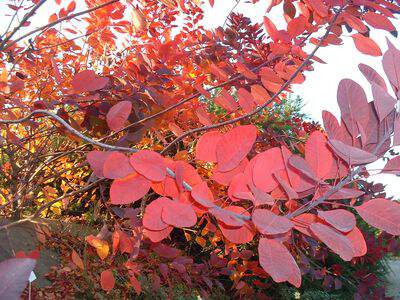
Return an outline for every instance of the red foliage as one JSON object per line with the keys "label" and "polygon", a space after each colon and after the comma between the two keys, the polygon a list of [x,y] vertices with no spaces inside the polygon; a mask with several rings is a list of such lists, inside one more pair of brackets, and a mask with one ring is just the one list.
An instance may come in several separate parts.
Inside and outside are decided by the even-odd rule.
{"label": "red foliage", "polygon": [[[270,277],[277,282],[288,282],[299,288],[304,265],[301,260],[302,252],[315,253],[319,244],[347,261],[356,261],[366,253],[368,244],[356,223],[355,212],[370,225],[393,235],[399,235],[400,204],[384,197],[365,197],[361,181],[369,176],[365,166],[381,158],[400,141],[400,121],[395,109],[400,89],[400,51],[390,44],[383,56],[383,67],[394,93],[388,92],[384,79],[368,66],[360,65],[360,69],[371,84],[374,100],[370,102],[361,86],[349,79],[341,80],[338,90],[338,103],[341,113],[340,123],[330,112],[322,113],[326,133],[296,120],[291,125],[296,137],[304,139],[306,144],[291,141],[289,137],[277,140],[275,135],[268,135],[267,112],[290,92],[291,85],[305,81],[304,71],[312,71],[312,60],[322,61],[314,54],[320,47],[342,43],[344,26],[358,32],[351,35],[358,50],[369,55],[382,56],[381,48],[367,35],[369,26],[390,31],[394,29],[390,19],[399,7],[390,1],[362,2],[309,0],[305,1],[283,1],[283,11],[288,28],[280,29],[265,15],[262,24],[253,24],[243,15],[231,14],[228,27],[209,31],[199,24],[204,15],[198,0],[173,0],[127,1],[131,6],[116,0],[96,5],[86,1],[94,9],[86,11],[84,33],[89,52],[78,41],[77,26],[64,30],[74,35],[70,41],[54,25],[74,18],[75,1],[51,16],[42,33],[37,36],[35,30],[18,39],[12,31],[0,41],[1,66],[4,70],[1,76],[1,105],[8,120],[0,121],[8,143],[19,146],[30,131],[18,131],[9,124],[27,123],[32,130],[55,123],[55,132],[65,137],[83,140],[100,150],[86,151],[85,144],[63,151],[78,154],[77,149],[84,149],[106,209],[125,213],[113,215],[112,256],[109,247],[110,235],[103,233],[86,239],[102,260],[113,260],[117,252],[130,255],[123,269],[137,294],[142,293],[138,275],[140,267],[133,261],[154,252],[171,262],[145,270],[156,282],[168,282],[169,273],[176,272],[187,284],[199,279],[205,290],[212,290],[214,277],[229,274],[240,293],[248,296],[253,292],[240,279],[248,272],[260,278]],[[193,258],[177,249],[180,239],[194,230],[199,245],[209,243],[215,250],[207,263],[195,263]],[[223,257],[233,255],[247,261],[250,256],[259,257],[241,270],[228,265]],[[112,269],[106,269],[100,276],[101,287],[109,293],[116,284]],[[398,173],[398,156],[389,161],[383,172]],[[254,252],[238,252],[236,244],[250,243]],[[174,24],[179,14],[185,15],[182,28],[176,29]],[[315,50],[308,55],[304,47],[315,43]],[[79,256],[73,252],[74,263],[82,267]],[[20,39],[32,37],[27,48]],[[271,1],[270,8],[279,5],[282,1]],[[36,4],[30,11],[33,15],[40,5]],[[324,35],[315,38],[321,29],[326,30]],[[128,10],[133,18],[123,17]],[[47,116],[56,123],[43,121]],[[39,214],[52,205],[39,209]]]}

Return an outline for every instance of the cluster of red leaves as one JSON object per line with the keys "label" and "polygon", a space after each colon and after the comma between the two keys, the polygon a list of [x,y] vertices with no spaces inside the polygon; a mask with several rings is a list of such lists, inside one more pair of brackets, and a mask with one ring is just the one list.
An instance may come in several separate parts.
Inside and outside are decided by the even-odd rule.
{"label": "cluster of red leaves", "polygon": [[[95,176],[113,180],[109,193],[111,205],[141,205],[143,220],[133,218],[131,210],[119,217],[129,219],[132,237],[116,229],[113,236],[113,252],[129,253],[133,258],[138,255],[143,235],[156,244],[169,237],[173,229],[197,226],[204,219],[219,228],[227,242],[237,244],[258,242],[259,265],[277,282],[287,281],[296,286],[302,284],[295,239],[301,235],[321,242],[346,261],[364,255],[366,250],[363,235],[356,226],[354,210],[369,224],[398,236],[399,204],[383,198],[362,201],[363,192],[356,184],[365,172],[363,166],[380,158],[392,146],[400,143],[400,121],[394,110],[397,100],[391,96],[383,78],[369,67],[361,64],[360,69],[371,83],[374,102],[368,102],[362,88],[351,80],[344,80],[339,84],[338,101],[342,116],[341,122],[326,111],[323,117],[327,135],[318,131],[311,133],[306,143],[304,155],[281,145],[268,149],[269,144],[256,148],[262,134],[255,125],[236,122],[258,109],[265,107],[281,92],[290,89],[290,84],[304,82],[303,71],[312,69],[309,59],[303,48],[310,43],[322,46],[342,44],[343,28],[358,32],[352,35],[356,47],[363,53],[376,56],[381,55],[380,47],[368,36],[370,26],[392,32],[396,31],[390,20],[400,8],[390,1],[347,1],[337,0],[271,1],[269,9],[283,2],[283,16],[287,24],[286,29],[279,29],[268,17],[264,18],[265,35],[261,24],[253,24],[242,15],[232,14],[229,27],[208,31],[199,25],[203,12],[197,0],[151,0],[147,1],[128,1],[132,8],[132,21],[123,18],[128,6],[117,1],[87,14],[84,36],[89,46],[89,51],[51,26],[32,39],[28,48],[16,41],[8,40],[0,46],[2,58],[1,67],[13,64],[11,73],[1,72],[1,104],[9,118],[16,119],[18,114],[24,115],[24,108],[55,110],[60,117],[74,128],[87,129],[94,136],[119,137],[118,144],[153,150],[140,150],[129,157],[121,152],[92,151],[86,156]],[[186,130],[215,124],[228,119],[231,126],[203,133],[196,146],[196,164],[177,157],[173,160],[154,151],[179,143]],[[383,58],[384,70],[397,97],[399,88],[399,51],[391,45]],[[106,238],[89,236],[87,240],[102,260],[108,257],[110,248]],[[70,2],[49,17],[49,22],[56,22],[71,15],[76,8],[75,1]],[[114,285],[112,272],[106,269],[101,276],[104,290],[111,290]],[[388,162],[383,172],[398,174],[399,158],[395,157]],[[222,117],[209,112],[207,105],[211,100],[228,113]],[[186,16],[181,30],[175,35],[171,34],[180,11]],[[329,33],[322,39],[310,36],[329,24]],[[20,138],[7,128],[7,140],[17,144]],[[75,23],[64,30],[76,36],[79,30]],[[87,69],[89,64],[101,69],[102,77]],[[119,41],[126,39],[124,51],[114,51]],[[212,171],[212,175],[200,176],[198,172],[203,168]],[[170,132],[178,136],[178,140],[168,144]],[[219,92],[214,100],[210,91],[218,88]],[[98,5],[98,1],[86,1],[87,6]],[[151,139],[143,140],[144,132],[151,134]],[[189,148],[190,142],[182,141],[182,147]],[[81,261],[74,255],[74,260],[81,266]],[[393,144],[389,136],[394,131]],[[182,262],[175,269],[182,270]]]}
{"label": "cluster of red leaves", "polygon": [[[357,199],[365,193],[354,184],[357,180],[350,177],[358,167],[375,161],[391,148],[391,133],[394,129],[395,141],[398,141],[400,130],[393,128],[399,121],[395,113],[396,100],[390,96],[380,76],[374,71],[362,66],[363,73],[370,82],[375,100],[369,103],[363,90],[357,83],[344,79],[338,86],[338,101],[342,117],[341,125],[329,112],[324,112],[324,122],[329,138],[319,131],[312,132],[305,145],[305,157],[295,154],[285,147],[275,147],[259,153],[249,160],[248,155],[257,139],[257,128],[253,125],[236,126],[226,132],[210,131],[202,135],[196,146],[196,160],[214,163],[212,179],[220,184],[228,187],[223,201],[214,198],[213,192],[192,166],[184,161],[173,161],[149,150],[141,150],[128,157],[121,153],[92,151],[88,155],[88,160],[96,174],[102,174],[106,178],[114,179],[110,189],[110,200],[112,204],[132,204],[144,197],[151,189],[160,196],[145,207],[143,218],[143,234],[154,242],[159,242],[168,237],[174,227],[181,228],[193,227],[203,214],[208,214],[215,219],[223,235],[228,241],[238,244],[251,242],[259,234],[258,254],[261,267],[277,282],[287,281],[299,288],[301,281],[301,272],[290,250],[295,232],[308,236],[320,241],[346,261],[365,255],[368,250],[362,233],[356,226],[355,211],[370,225],[394,235],[400,235],[400,228],[397,220],[400,213],[400,204],[383,198],[372,199],[359,205],[353,200],[347,205],[343,201],[347,199]],[[400,83],[395,75],[400,65],[391,58],[400,53],[390,44],[383,60],[384,68],[396,94],[400,87]],[[394,157],[381,172],[399,172],[399,157]],[[351,210],[337,206],[351,207]]]}

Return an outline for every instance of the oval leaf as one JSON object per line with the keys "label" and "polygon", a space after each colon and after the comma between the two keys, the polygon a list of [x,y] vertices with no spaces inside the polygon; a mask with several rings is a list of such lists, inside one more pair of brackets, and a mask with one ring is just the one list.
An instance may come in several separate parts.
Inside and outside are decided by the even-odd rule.
{"label": "oval leaf", "polygon": [[377,228],[385,231],[390,234],[398,236],[400,233],[400,224],[399,220],[400,212],[400,204],[396,202],[382,198],[377,198],[364,203],[360,206],[354,207],[359,214],[368,224]]}
{"label": "oval leaf", "polygon": [[163,205],[162,214],[162,220],[166,223],[172,226],[180,228],[186,227],[190,227],[195,225],[197,221],[197,217],[195,212],[193,208],[190,204],[183,203],[175,201],[169,200]]}
{"label": "oval leaf", "polygon": [[202,135],[199,139],[196,146],[196,159],[206,161],[213,162],[217,162],[216,148],[219,141],[222,138],[223,134],[218,131],[211,131]]}
{"label": "oval leaf", "polygon": [[328,246],[331,250],[339,255],[342,259],[346,261],[350,261],[354,257],[354,253],[352,245],[347,237],[331,227],[320,223],[314,223],[309,226],[312,233],[322,242]]}
{"label": "oval leaf", "polygon": [[104,177],[111,179],[123,178],[124,177],[134,172],[134,170],[131,165],[127,156],[122,153],[118,152],[111,152],[107,157],[104,163],[103,167],[103,171]]}
{"label": "oval leaf", "polygon": [[120,179],[115,179],[112,184],[110,190],[110,198],[112,204],[128,204],[133,203],[139,200],[147,194],[150,188],[150,181],[141,175],[136,173],[134,173]]}
{"label": "oval leaf", "polygon": [[111,270],[106,270],[101,273],[101,281],[100,279],[102,289],[107,292],[111,291],[114,288],[115,282],[114,276]]}
{"label": "oval leaf", "polygon": [[336,140],[329,140],[329,144],[334,152],[342,159],[350,165],[360,165],[369,163],[373,162],[377,160],[377,157],[371,153],[365,151],[358,148],[347,145],[340,141]]}
{"label": "oval leaf", "polygon": [[135,153],[130,156],[130,164],[134,167],[135,171],[152,181],[158,182],[164,180],[166,176],[166,165],[162,156],[158,153],[153,151],[147,150],[141,150]]}
{"label": "oval leaf", "polygon": [[359,33],[352,35],[353,40],[356,47],[361,53],[373,56],[381,56],[382,54],[381,50],[376,42],[374,41],[370,38],[363,35]]}
{"label": "oval leaf", "polygon": [[332,153],[327,144],[327,140],[325,136],[322,132],[318,131],[313,131],[310,135],[307,140],[305,147],[305,158],[308,163],[313,170],[315,174],[318,179],[323,179],[329,174],[332,167],[334,158]]}
{"label": "oval leaf", "polygon": [[162,197],[153,201],[148,205],[146,206],[145,211],[143,217],[143,226],[148,229],[153,231],[157,231],[166,229],[169,225],[165,223],[162,219],[161,214],[162,216],[162,210],[165,203],[169,203],[170,199],[163,197]]}
{"label": "oval leaf", "polygon": [[121,101],[114,105],[108,112],[106,116],[106,120],[108,125],[111,130],[116,131],[121,130],[124,126],[126,121],[127,121],[132,109],[132,103],[129,101]]}
{"label": "oval leaf", "polygon": [[257,136],[257,128],[253,125],[245,125],[236,127],[224,134],[222,138],[218,142],[216,148],[216,153],[218,165],[218,171],[222,172],[226,172],[231,170],[238,166],[243,159],[245,158],[252,148]]}
{"label": "oval leaf", "polygon": [[272,235],[285,233],[292,229],[294,225],[287,217],[279,216],[269,210],[265,209],[255,209],[252,215],[252,220],[257,229],[263,234],[268,234]]}
{"label": "oval leaf", "polygon": [[296,287],[300,287],[301,283],[301,273],[299,268],[296,262],[291,254],[284,245],[277,241],[273,239],[261,238],[259,242],[258,248],[259,260],[260,264],[265,271],[271,276],[274,281],[278,283],[287,281]]}
{"label": "oval leaf", "polygon": [[326,222],[340,231],[344,232],[348,232],[352,230],[356,225],[356,220],[354,215],[350,212],[346,210],[342,209],[333,209],[335,210],[323,211],[318,211],[318,217],[325,221]]}

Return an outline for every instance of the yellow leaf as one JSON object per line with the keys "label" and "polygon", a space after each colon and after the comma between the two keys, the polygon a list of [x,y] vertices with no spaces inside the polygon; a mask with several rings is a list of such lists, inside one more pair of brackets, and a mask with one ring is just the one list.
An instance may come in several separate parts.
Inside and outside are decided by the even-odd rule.
{"label": "yellow leaf", "polygon": [[92,235],[90,235],[86,237],[86,241],[92,246],[97,249],[96,250],[98,255],[103,261],[108,255],[109,253],[109,246],[107,242],[98,238],[97,238]]}

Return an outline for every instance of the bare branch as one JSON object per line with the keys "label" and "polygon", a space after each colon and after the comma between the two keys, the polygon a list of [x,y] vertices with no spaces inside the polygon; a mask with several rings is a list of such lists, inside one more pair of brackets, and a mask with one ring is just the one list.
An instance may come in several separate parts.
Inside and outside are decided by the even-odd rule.
{"label": "bare branch", "polygon": [[74,14],[68,15],[64,17],[40,27],[25,34],[15,40],[12,41],[8,44],[6,46],[0,47],[0,51],[8,49],[19,41],[37,32],[53,27],[58,24],[64,21],[75,18],[82,15],[87,14],[94,11],[114,3],[119,2],[119,0],[112,0],[92,8]]}
{"label": "bare branch", "polygon": [[21,21],[19,25],[15,27],[11,33],[0,43],[0,51],[3,50],[3,49],[6,44],[19,30],[36,12],[46,1],[47,0],[41,0],[27,13]]}

